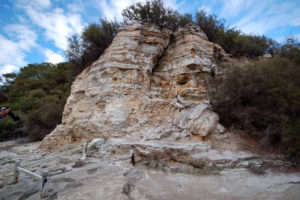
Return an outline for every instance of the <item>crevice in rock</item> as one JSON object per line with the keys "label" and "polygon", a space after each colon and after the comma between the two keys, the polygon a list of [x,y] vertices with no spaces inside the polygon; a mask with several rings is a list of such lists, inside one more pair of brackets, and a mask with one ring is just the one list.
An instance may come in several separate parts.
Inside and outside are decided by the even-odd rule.
{"label": "crevice in rock", "polygon": [[134,167],[136,163],[134,154],[132,154],[131,159],[131,163]]}
{"label": "crevice in rock", "polygon": [[158,66],[159,68],[160,60],[164,57],[165,53],[169,47],[171,43],[175,40],[175,37],[173,33],[172,34],[171,32],[170,37],[168,44],[164,49],[163,53],[159,56],[155,58],[156,62],[155,61],[156,65],[155,63],[153,70],[152,68],[152,73],[155,72],[157,72]]}

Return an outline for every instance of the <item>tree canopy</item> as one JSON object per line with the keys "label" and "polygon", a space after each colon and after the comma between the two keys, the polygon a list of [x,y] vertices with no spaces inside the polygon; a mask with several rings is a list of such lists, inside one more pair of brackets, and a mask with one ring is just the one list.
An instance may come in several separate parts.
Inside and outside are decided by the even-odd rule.
{"label": "tree canopy", "polygon": [[13,137],[19,134],[23,135],[27,135],[33,140],[40,140],[54,129],[57,124],[61,123],[62,112],[67,98],[70,92],[70,88],[73,80],[74,69],[74,65],[69,62],[68,62],[55,65],[47,63],[37,64],[30,64],[22,68],[18,74],[13,73],[4,75],[5,79],[10,80],[1,85],[0,90],[8,96],[9,101],[6,105],[10,107],[17,114],[21,117],[22,121],[20,122],[15,122],[9,118],[0,121],[0,140]]}
{"label": "tree canopy", "polygon": [[150,23],[155,24],[162,28],[168,28],[172,30],[176,28],[178,21],[180,16],[178,12],[164,6],[163,2],[160,0],[154,0],[152,1],[147,1],[143,4],[144,3],[139,2],[130,6],[122,11],[123,20],[125,24],[131,23],[135,21],[142,21],[146,23]]}
{"label": "tree canopy", "polygon": [[113,21],[109,21],[105,19],[100,19],[100,24],[91,24],[86,27],[83,32],[81,36],[77,35],[72,35],[68,40],[68,48],[66,52],[66,55],[70,62],[74,63],[77,69],[76,71],[78,75],[81,71],[85,68],[91,64],[99,58],[99,57],[109,45],[110,45],[120,26],[119,22]]}

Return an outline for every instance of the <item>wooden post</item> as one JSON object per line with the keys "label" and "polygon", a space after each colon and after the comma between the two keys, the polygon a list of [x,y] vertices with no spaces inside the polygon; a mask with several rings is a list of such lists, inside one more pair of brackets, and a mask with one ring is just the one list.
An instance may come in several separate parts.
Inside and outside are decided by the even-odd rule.
{"label": "wooden post", "polygon": [[42,171],[41,175],[42,177],[41,182],[40,197],[43,198],[47,197],[48,193],[48,188],[49,176],[49,172],[47,169],[46,171]]}
{"label": "wooden post", "polygon": [[131,149],[130,152],[131,159],[131,163],[134,167],[135,165],[135,160],[134,153],[134,149]]}
{"label": "wooden post", "polygon": [[86,154],[88,146],[88,141],[84,142],[82,153],[82,157],[81,160],[85,161],[84,160],[86,159],[87,155]]}
{"label": "wooden post", "polygon": [[18,160],[15,161],[14,171],[14,175],[13,182],[14,184],[18,183],[19,175],[18,167],[20,167],[20,161]]}

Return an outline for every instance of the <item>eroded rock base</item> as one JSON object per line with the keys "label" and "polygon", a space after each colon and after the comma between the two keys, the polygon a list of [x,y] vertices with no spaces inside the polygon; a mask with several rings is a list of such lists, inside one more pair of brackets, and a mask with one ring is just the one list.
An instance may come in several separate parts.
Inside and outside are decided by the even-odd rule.
{"label": "eroded rock base", "polygon": [[[237,144],[243,142],[236,139],[234,134],[219,136],[213,144],[208,141],[183,143],[179,141],[175,144],[162,140],[158,142],[152,140],[138,141],[117,138],[106,140],[100,139],[94,140],[93,145],[89,145],[86,160],[79,166],[75,164],[82,156],[81,152],[71,153],[47,162],[27,167],[28,170],[38,173],[44,170],[49,170],[51,175],[62,174],[76,170],[83,169],[79,172],[50,181],[48,197],[43,199],[72,199],[76,200],[123,199],[137,200],[180,199],[250,199],[286,199],[297,200],[300,194],[300,173],[295,170],[290,162],[280,155],[259,154],[241,150]],[[13,161],[19,159],[23,165],[33,160],[44,158],[76,147],[67,145],[51,152],[39,149],[37,143],[21,144],[12,143],[0,144],[1,151],[0,158],[1,162],[0,171],[0,200],[13,199],[40,199],[39,189],[40,183],[21,173],[18,184],[10,184],[13,174],[9,167],[13,167]],[[130,159],[110,162],[130,153],[131,149],[135,149],[135,167],[131,164]],[[100,164],[87,170],[86,168],[95,164]],[[230,142],[230,149],[223,144]],[[237,140],[235,144],[231,140]]]}
{"label": "eroded rock base", "polygon": [[[158,170],[154,170],[142,167],[136,167],[134,168],[123,162],[112,164],[99,168],[93,173],[88,176],[86,172],[69,178],[64,178],[55,182],[50,184],[49,197],[44,199],[56,199],[63,200],[67,199],[80,200],[97,200],[101,199],[124,200],[130,199],[141,200],[166,200],[170,199],[179,200],[184,199],[195,200],[218,199],[222,200],[243,199],[250,200],[265,199],[282,200],[280,199],[297,200],[300,194],[300,178],[299,174],[289,174],[268,172],[264,175],[255,175],[243,168],[239,168],[223,170],[218,174],[212,175],[194,175],[179,173],[169,173]],[[38,184],[27,178],[22,178],[20,182],[16,185],[8,185],[1,189],[1,199],[39,199]]]}

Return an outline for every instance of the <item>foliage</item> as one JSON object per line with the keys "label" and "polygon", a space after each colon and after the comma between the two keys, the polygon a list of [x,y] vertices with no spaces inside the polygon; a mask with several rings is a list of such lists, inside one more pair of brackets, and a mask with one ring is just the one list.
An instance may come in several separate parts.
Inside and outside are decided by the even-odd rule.
{"label": "foliage", "polygon": [[114,37],[115,36],[120,25],[117,21],[109,21],[105,19],[100,19],[100,24],[91,24],[85,28],[81,36],[75,35],[71,36],[68,40],[68,48],[66,52],[66,55],[70,62],[75,63],[77,70],[75,71],[75,75],[79,73],[85,68],[99,58],[99,57],[104,51],[111,43]]}
{"label": "foliage", "polygon": [[20,130],[21,125],[17,123],[16,123],[11,119],[8,117],[7,119],[3,120],[0,121],[0,129],[1,127],[0,136],[0,141],[3,140],[18,136],[18,130]]}
{"label": "foliage", "polygon": [[206,34],[208,38],[208,40],[212,41],[216,41],[217,40],[217,36],[225,30],[225,21],[223,20],[218,19],[216,15],[210,15],[205,12],[207,11],[201,10],[200,11],[196,13],[196,22]]}
{"label": "foliage", "polygon": [[19,74],[13,74],[4,75],[5,79],[10,78],[10,81],[2,86],[1,91],[7,95],[9,99],[9,103],[7,105],[11,107],[14,113],[20,116],[22,120],[21,122],[15,122],[8,118],[4,120],[0,121],[0,139],[6,139],[17,136],[18,134],[27,135],[33,140],[39,140],[52,131],[55,126],[61,122],[63,108],[70,91],[70,87],[73,80],[74,66],[70,63],[62,63],[55,65],[47,63],[43,63],[41,64],[31,64],[21,69]]}
{"label": "foliage", "polygon": [[231,54],[234,56],[238,56],[257,57],[262,55],[267,52],[273,53],[274,48],[270,47],[276,43],[272,40],[268,39],[264,36],[250,35],[243,34],[234,28],[229,28],[225,26],[225,20],[220,19],[215,15],[209,14],[202,10],[198,11],[195,16],[196,20],[194,22],[192,15],[188,14],[184,14],[182,15],[172,9],[166,8],[161,0],[155,0],[151,1],[146,1],[144,4],[140,2],[134,4],[123,10],[122,15],[125,24],[133,23],[136,20],[155,24],[162,28],[168,28],[174,31],[177,27],[182,27],[189,23],[194,23],[200,26],[208,38],[208,40],[219,44],[224,48],[226,52]]}
{"label": "foliage", "polygon": [[152,1],[147,1],[143,4],[144,3],[139,2],[130,6],[122,11],[122,13],[123,19],[125,24],[131,23],[134,21],[142,21],[148,23],[152,23],[157,25],[162,28],[168,28],[172,30],[176,27],[179,15],[177,12],[169,8],[166,8],[161,0],[154,0]]}
{"label": "foliage", "polygon": [[219,115],[222,123],[228,127],[232,126],[240,128],[254,134],[266,137],[271,144],[285,144],[291,154],[295,154],[300,152],[300,130],[299,126],[300,118],[300,63],[297,63],[300,57],[299,50],[299,43],[287,43],[279,50],[279,54],[275,58],[259,61],[251,65],[244,67],[232,67],[228,72],[225,80],[223,84],[214,95],[214,99],[213,104],[214,108]]}
{"label": "foliage", "polygon": [[229,28],[225,26],[225,20],[220,19],[215,15],[209,14],[202,10],[197,12],[194,20],[192,14],[180,14],[176,11],[165,6],[162,0],[149,0],[144,3],[138,2],[128,7],[122,11],[123,23],[119,23],[115,21],[109,21],[105,19],[100,19],[100,24],[91,24],[85,28],[81,35],[74,35],[68,38],[68,48],[66,52],[67,58],[76,66],[75,75],[79,74],[84,69],[98,59],[103,52],[111,43],[119,28],[123,24],[130,24],[137,20],[142,22],[155,24],[161,28],[167,28],[173,31],[180,27],[182,27],[189,23],[194,23],[200,26],[207,36],[209,41],[217,43],[224,48],[226,52],[235,56],[245,56],[253,58],[260,56],[267,52],[271,53],[273,56],[278,48],[278,44],[274,41],[264,36],[248,35],[242,33],[234,28]]}
{"label": "foliage", "polygon": [[225,26],[225,20],[218,19],[217,15],[212,15],[207,13],[203,10],[196,13],[196,22],[206,34],[209,40],[218,44],[223,47],[226,52],[234,56],[238,56],[255,57],[261,56],[268,51],[271,51],[271,45],[275,45],[275,41],[268,39],[264,36],[250,35],[243,34],[238,30],[234,28],[229,28]]}
{"label": "foliage", "polygon": [[188,13],[181,15],[178,16],[178,20],[177,25],[179,27],[183,27],[188,24],[190,23],[194,23],[193,20],[193,18],[191,14],[186,14]]}
{"label": "foliage", "polygon": [[295,63],[300,64],[300,44],[296,39],[292,37],[288,37],[283,45],[281,45],[281,47],[276,50],[273,50],[278,54],[279,54],[283,57],[293,60]]}

